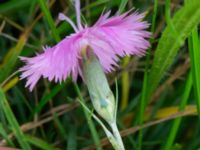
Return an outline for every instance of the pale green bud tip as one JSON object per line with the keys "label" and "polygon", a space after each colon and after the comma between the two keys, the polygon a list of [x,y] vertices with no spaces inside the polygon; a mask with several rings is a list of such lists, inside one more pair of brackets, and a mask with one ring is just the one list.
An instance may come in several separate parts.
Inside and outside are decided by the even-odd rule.
{"label": "pale green bud tip", "polygon": [[83,76],[89,91],[90,96],[94,107],[98,114],[108,122],[113,122],[115,119],[115,99],[113,94],[111,90],[110,89],[108,82],[104,73],[98,60],[92,53],[92,50],[88,55],[86,59],[83,60]]}

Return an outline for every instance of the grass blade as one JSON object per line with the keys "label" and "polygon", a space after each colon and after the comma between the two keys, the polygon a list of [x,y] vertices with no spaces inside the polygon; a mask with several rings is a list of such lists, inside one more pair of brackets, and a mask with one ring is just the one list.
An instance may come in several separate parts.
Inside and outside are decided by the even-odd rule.
{"label": "grass blade", "polygon": [[58,94],[58,92],[59,92],[67,85],[64,83],[60,85],[61,84],[59,84],[52,88],[51,92],[49,93],[45,93],[39,102],[39,104],[35,107],[32,115],[30,116],[32,116],[31,119],[35,114],[36,113],[40,113],[40,112],[49,101],[50,100]]}
{"label": "grass blade", "polygon": [[74,130],[74,126],[75,125],[69,125],[72,129],[73,127],[73,130],[70,130],[69,132],[69,136],[68,140],[67,149],[72,150],[77,150],[77,142],[76,137],[77,139],[76,135],[77,137],[76,132],[76,127]]}
{"label": "grass blade", "polygon": [[19,1],[8,1],[5,3],[0,5],[0,13],[6,13],[14,9],[16,9],[14,10],[21,8],[19,7],[23,7],[29,5],[30,5],[31,2],[35,0],[21,0]]}
{"label": "grass blade", "polygon": [[[148,88],[148,79],[147,81],[148,77],[149,71],[148,73],[150,61],[150,50],[149,48],[146,58],[145,71],[144,76],[142,88],[142,92],[141,97],[139,113],[138,118],[139,116],[139,125],[142,125],[144,120],[144,113],[147,101],[146,97]],[[153,33],[155,29],[155,25],[157,14],[158,0],[155,0],[154,3],[154,10],[152,22],[151,33]],[[139,150],[142,149],[142,143],[143,133],[142,128],[139,132],[139,136],[138,147]]]}
{"label": "grass blade", "polygon": [[154,5],[153,12],[152,23],[151,28],[151,32],[154,33],[155,29],[156,20],[158,8],[158,0],[154,0]]}
{"label": "grass blade", "polygon": [[11,48],[4,58],[3,61],[0,65],[0,83],[1,83],[6,79],[12,70],[18,59],[18,57],[20,54],[25,44],[29,33],[27,32],[25,32],[25,33],[21,35],[17,44],[15,47]]}
{"label": "grass blade", "polygon": [[2,138],[6,140],[7,143],[11,146],[15,146],[13,142],[11,142],[13,141],[9,139],[8,135],[5,130],[3,126],[4,125],[0,123],[0,134]]}
{"label": "grass blade", "polygon": [[121,0],[120,7],[119,5],[118,13],[120,14],[124,11],[125,7],[128,2],[128,0]]}
{"label": "grass blade", "polygon": [[200,120],[200,39],[198,34],[198,30],[197,27],[192,31],[192,35],[189,40],[189,50],[190,54],[191,66],[193,77],[193,82],[195,94],[196,101],[197,103],[197,107],[199,118]]}
{"label": "grass blade", "polygon": [[18,77],[15,77],[13,78],[6,83],[2,88],[4,92],[6,92],[10,89],[12,88],[18,83],[19,79]]}
{"label": "grass blade", "polygon": [[[58,117],[56,113],[53,114],[54,121],[56,125],[57,129],[58,127],[59,132],[63,139],[67,141],[67,139],[68,135],[63,126]],[[75,140],[74,138],[73,140]],[[74,129],[73,128],[73,130],[74,130]]]}
{"label": "grass blade", "polygon": [[167,26],[162,35],[159,41],[155,54],[153,63],[150,72],[148,80],[148,85],[149,85],[147,93],[147,99],[151,98],[150,97],[150,96],[157,86],[162,78],[164,73],[169,67],[172,63],[174,58],[176,55],[178,50],[185,40],[189,35],[194,27],[200,22],[200,8],[199,10],[200,5],[200,1],[199,0],[195,0],[189,4],[182,7],[175,15],[172,20],[173,27],[175,30],[176,34],[175,35],[170,25]]}
{"label": "grass blade", "polygon": [[51,145],[40,139],[32,136],[26,135],[25,136],[25,140],[30,143],[37,147],[42,149],[43,150],[57,150],[51,146]]}
{"label": "grass blade", "polygon": [[[171,130],[170,128],[170,133],[166,141],[166,144],[165,144],[163,149],[166,150],[171,150],[173,145],[173,143],[177,134],[177,132],[179,128],[182,118],[183,117],[178,117],[180,118],[176,118],[173,123]],[[183,110],[185,107],[189,98],[190,93],[192,88],[192,73],[190,72],[187,79],[185,86],[185,90],[184,91],[181,99],[181,103],[179,107],[179,110]]]}
{"label": "grass blade", "polygon": [[20,128],[18,123],[14,115],[6,98],[4,94],[2,89],[0,87],[0,102],[1,108],[2,108],[7,119],[11,128],[17,139],[17,140],[22,148],[25,150],[31,150],[31,149],[30,145],[26,142],[24,140],[24,135]]}
{"label": "grass blade", "polygon": [[49,25],[52,31],[52,34],[54,38],[56,41],[57,42],[61,41],[60,40],[59,33],[58,35],[57,30],[54,24],[53,18],[52,17],[48,8],[45,0],[38,0],[39,3],[42,10],[44,14],[46,19],[47,19]]}

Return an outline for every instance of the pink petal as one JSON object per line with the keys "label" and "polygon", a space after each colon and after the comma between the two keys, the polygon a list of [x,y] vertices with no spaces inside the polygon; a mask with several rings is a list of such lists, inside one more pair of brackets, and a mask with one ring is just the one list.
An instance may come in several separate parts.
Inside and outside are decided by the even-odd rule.
{"label": "pink petal", "polygon": [[75,34],[77,35],[72,35],[64,39],[52,48],[46,48],[44,52],[43,53],[31,58],[21,57],[20,59],[26,63],[25,67],[20,68],[20,71],[22,71],[21,79],[26,78],[27,78],[26,88],[28,86],[31,92],[33,88],[40,78],[41,77],[48,78],[49,81],[55,80],[55,82],[60,82],[64,80],[71,74],[74,80],[77,78],[79,69],[79,64],[78,60],[80,57],[78,54],[80,49],[78,41],[79,37],[79,34]]}
{"label": "pink petal", "polygon": [[106,72],[109,72],[113,70],[113,66],[117,66],[116,62],[118,61],[117,56],[124,57],[122,56],[129,55],[136,55],[140,56],[144,55],[146,50],[150,45],[147,39],[151,36],[150,32],[144,30],[148,28],[149,24],[144,21],[140,21],[142,20],[144,16],[143,14],[133,13],[129,15],[128,16],[128,12],[119,16],[115,16],[110,18],[108,18],[109,13],[102,15],[95,25],[89,29],[88,37],[90,45],[94,50],[94,52],[97,56],[98,57],[101,64]]}
{"label": "pink petal", "polygon": [[[136,55],[140,56],[144,55],[146,50],[150,45],[147,39],[151,36],[150,32],[144,30],[148,29],[149,24],[145,21],[141,21],[144,16],[143,14],[133,13],[127,12],[121,15],[115,16],[109,18],[110,12],[105,14],[100,17],[94,26],[90,27],[85,27],[83,30],[80,20],[80,1],[76,0],[76,9],[78,29],[74,26],[76,33],[69,36],[65,38],[60,42],[52,48],[48,47],[44,48],[45,51],[43,53],[31,58],[21,57],[20,59],[27,64],[19,70],[22,72],[21,78],[27,78],[26,86],[31,90],[33,89],[35,85],[41,77],[48,78],[49,81],[55,80],[56,82],[60,82],[66,79],[70,75],[72,75],[73,80],[76,81],[78,74],[82,77],[81,58],[81,50],[85,49],[86,47],[90,47],[99,60],[101,65],[105,72],[111,72],[117,64],[119,57],[122,57],[126,55]],[[65,15],[60,15],[60,18],[69,21],[73,26],[73,24]]]}

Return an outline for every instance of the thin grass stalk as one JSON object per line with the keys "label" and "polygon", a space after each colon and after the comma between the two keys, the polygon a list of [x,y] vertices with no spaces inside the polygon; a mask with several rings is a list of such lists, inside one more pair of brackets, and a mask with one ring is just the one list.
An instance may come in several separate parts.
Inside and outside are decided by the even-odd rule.
{"label": "thin grass stalk", "polygon": [[[123,110],[127,107],[128,103],[129,95],[129,73],[126,71],[124,71],[122,75],[122,101],[120,107],[121,110]],[[128,0],[121,0],[121,2],[117,13],[119,14],[123,13],[124,10],[128,2]],[[130,60],[130,57],[129,56],[125,56],[127,57],[123,58],[122,64],[124,67],[127,66]]]}
{"label": "thin grass stalk", "polygon": [[200,39],[198,34],[198,30],[196,26],[195,28],[192,32],[192,36],[189,39],[189,50],[191,63],[191,67],[193,76],[193,82],[195,95],[196,103],[198,112],[199,120],[200,118],[200,46],[199,41],[200,43],[199,39]]}
{"label": "thin grass stalk", "polygon": [[154,0],[153,14],[152,19],[151,31],[153,34],[155,30],[156,20],[158,8],[158,0]]}
{"label": "thin grass stalk", "polygon": [[170,10],[171,12],[170,5],[170,1],[172,0],[166,0],[165,3],[165,18],[168,25],[171,21],[171,18],[170,13],[171,15]]}
{"label": "thin grass stalk", "polygon": [[38,138],[31,135],[32,136],[28,135],[25,135],[25,140],[35,146],[42,149],[43,150],[56,150],[56,148],[52,147],[49,143],[45,143],[47,142],[43,140]]}
{"label": "thin grass stalk", "polygon": [[[147,92],[148,88],[147,90],[148,78],[149,69],[150,61],[150,49],[148,49],[147,52],[145,68],[143,83],[142,90],[141,98],[140,102],[139,119],[139,125],[142,125],[144,120],[144,114],[145,108],[148,102]],[[154,33],[155,29],[156,18],[157,16],[158,0],[155,0],[154,2],[154,6],[153,17],[152,22],[151,33]],[[142,127],[140,131],[139,130],[138,148],[136,149],[141,150],[142,148],[142,144],[143,134]]]}
{"label": "thin grass stalk", "polygon": [[7,134],[6,130],[2,123],[0,123],[0,135],[2,139],[5,139],[6,143],[8,143],[9,146],[15,147],[15,145],[11,139],[9,138],[9,134]]}
{"label": "thin grass stalk", "polygon": [[[182,122],[182,117],[180,117],[175,119],[170,130],[170,133],[166,141],[166,143],[163,148],[163,150],[171,150],[173,146],[174,141],[176,137],[178,130],[180,126],[181,120]],[[192,75],[191,71],[190,71],[186,81],[185,88],[182,96],[181,97],[181,102],[179,108],[180,111],[184,110],[185,106],[186,107],[189,97],[192,87]]]}
{"label": "thin grass stalk", "polygon": [[49,10],[45,0],[38,0],[40,6],[42,11],[44,14],[51,29],[52,33],[53,36],[57,43],[58,42],[60,41],[60,37],[58,33],[57,34],[57,30],[54,24],[54,21]]}
{"label": "thin grass stalk", "polygon": [[[129,73],[128,71],[124,71],[122,75],[122,82],[121,80],[122,84],[122,93],[121,91],[122,95],[122,99],[121,103],[120,108],[122,111],[125,110],[128,104],[129,94],[130,83],[129,80]],[[129,56],[126,56],[124,59],[123,57],[122,66],[125,67],[129,64],[130,58]]]}
{"label": "thin grass stalk", "polygon": [[124,10],[126,6],[126,5],[128,2],[128,0],[121,0],[121,2],[118,10],[118,14],[121,14]]}

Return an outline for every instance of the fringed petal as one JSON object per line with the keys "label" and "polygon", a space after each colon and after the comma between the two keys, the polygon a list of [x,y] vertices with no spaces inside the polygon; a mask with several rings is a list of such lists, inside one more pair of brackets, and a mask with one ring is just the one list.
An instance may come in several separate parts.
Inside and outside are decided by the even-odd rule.
{"label": "fringed petal", "polygon": [[137,12],[130,14],[128,12],[119,16],[115,16],[110,18],[108,18],[109,13],[105,13],[107,14],[101,16],[100,18],[94,26],[90,28],[88,32],[89,42],[94,50],[95,53],[98,57],[103,67],[106,72],[110,72],[113,70],[113,66],[114,66],[118,65],[116,63],[119,59],[116,57],[118,56],[122,57],[126,55],[135,55],[140,56],[144,55],[146,50],[150,45],[147,39],[151,36],[150,32],[145,31],[149,26],[150,25],[146,22],[144,21],[140,21],[143,19],[144,15],[142,14],[138,14]]}
{"label": "fringed petal", "polygon": [[[110,12],[105,14],[100,17],[94,26],[82,28],[80,21],[80,14],[79,10],[80,6],[79,0],[76,0],[76,7],[77,19],[79,30],[74,26],[76,33],[65,38],[60,42],[56,45],[52,47],[45,47],[43,53],[31,58],[21,57],[21,60],[27,64],[19,70],[22,72],[21,78],[27,78],[26,86],[31,90],[33,89],[35,85],[41,77],[48,78],[49,81],[55,80],[56,82],[60,82],[66,79],[70,74],[75,82],[79,74],[82,76],[81,59],[81,51],[89,46],[92,50],[99,60],[101,65],[105,72],[111,72],[117,64],[119,60],[118,56],[122,57],[126,55],[135,55],[140,56],[144,55],[146,50],[150,45],[147,39],[151,36],[150,32],[144,31],[148,28],[149,24],[145,21],[141,21],[144,16],[143,14],[133,13],[127,12],[121,15],[115,16],[109,18]],[[70,22],[68,18],[64,15],[60,15],[60,19]]]}
{"label": "fringed petal", "polygon": [[31,92],[33,90],[33,88],[40,78],[41,77],[48,78],[49,81],[55,80],[55,82],[60,82],[64,80],[71,74],[73,78],[73,80],[76,80],[78,75],[79,67],[78,59],[81,57],[77,55],[79,52],[78,35],[73,35],[68,37],[67,37],[60,42],[52,48],[48,47],[46,49],[45,48],[43,53],[31,58],[21,57],[19,58],[27,64],[24,67],[20,68],[21,73],[22,71],[21,78],[22,79],[27,78],[26,88],[28,86]]}

